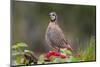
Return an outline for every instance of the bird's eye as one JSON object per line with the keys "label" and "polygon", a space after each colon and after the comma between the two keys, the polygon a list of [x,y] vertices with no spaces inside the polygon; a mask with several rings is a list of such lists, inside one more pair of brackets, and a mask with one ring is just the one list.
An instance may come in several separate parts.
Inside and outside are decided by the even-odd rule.
{"label": "bird's eye", "polygon": [[53,13],[52,16],[55,16]]}

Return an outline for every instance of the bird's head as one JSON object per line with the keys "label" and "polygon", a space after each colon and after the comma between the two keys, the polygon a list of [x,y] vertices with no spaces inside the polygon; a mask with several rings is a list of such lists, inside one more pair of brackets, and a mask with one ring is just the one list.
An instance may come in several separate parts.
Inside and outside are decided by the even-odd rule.
{"label": "bird's head", "polygon": [[57,20],[57,16],[56,12],[51,12],[50,14],[49,12],[50,20],[51,22],[55,22]]}

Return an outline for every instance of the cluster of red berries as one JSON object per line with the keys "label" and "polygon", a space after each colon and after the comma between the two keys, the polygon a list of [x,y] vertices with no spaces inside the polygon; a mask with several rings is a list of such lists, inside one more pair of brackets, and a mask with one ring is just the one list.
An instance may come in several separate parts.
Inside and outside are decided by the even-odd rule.
{"label": "cluster of red berries", "polygon": [[46,56],[48,59],[52,56],[64,58],[65,58],[68,57],[63,54],[58,52],[53,51],[49,51],[46,55]]}

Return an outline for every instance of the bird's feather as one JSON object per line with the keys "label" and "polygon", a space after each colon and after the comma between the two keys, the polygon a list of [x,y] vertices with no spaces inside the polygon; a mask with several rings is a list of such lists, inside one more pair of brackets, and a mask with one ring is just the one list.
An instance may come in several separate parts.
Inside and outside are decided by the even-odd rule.
{"label": "bird's feather", "polygon": [[65,48],[67,46],[65,42],[65,38],[63,33],[59,26],[57,25],[59,24],[51,23],[50,23],[47,30],[47,37],[49,41],[51,44],[51,46],[56,46],[60,48]]}

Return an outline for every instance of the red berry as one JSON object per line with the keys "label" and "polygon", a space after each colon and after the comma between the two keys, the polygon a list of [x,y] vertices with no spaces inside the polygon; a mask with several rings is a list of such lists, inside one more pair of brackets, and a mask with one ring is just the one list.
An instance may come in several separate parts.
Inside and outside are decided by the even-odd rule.
{"label": "red berry", "polygon": [[48,58],[55,55],[56,52],[52,51],[49,51],[46,55],[47,59]]}
{"label": "red berry", "polygon": [[67,57],[63,54],[60,54],[61,59],[62,58],[66,58]]}
{"label": "red berry", "polygon": [[45,56],[48,58],[51,56],[49,53]]}
{"label": "red berry", "polygon": [[54,51],[49,51],[50,56],[51,55],[55,55],[56,52]]}
{"label": "red berry", "polygon": [[80,57],[80,54],[79,53],[74,56],[79,57]]}
{"label": "red berry", "polygon": [[56,56],[60,56],[60,53],[57,52],[53,55]]}

